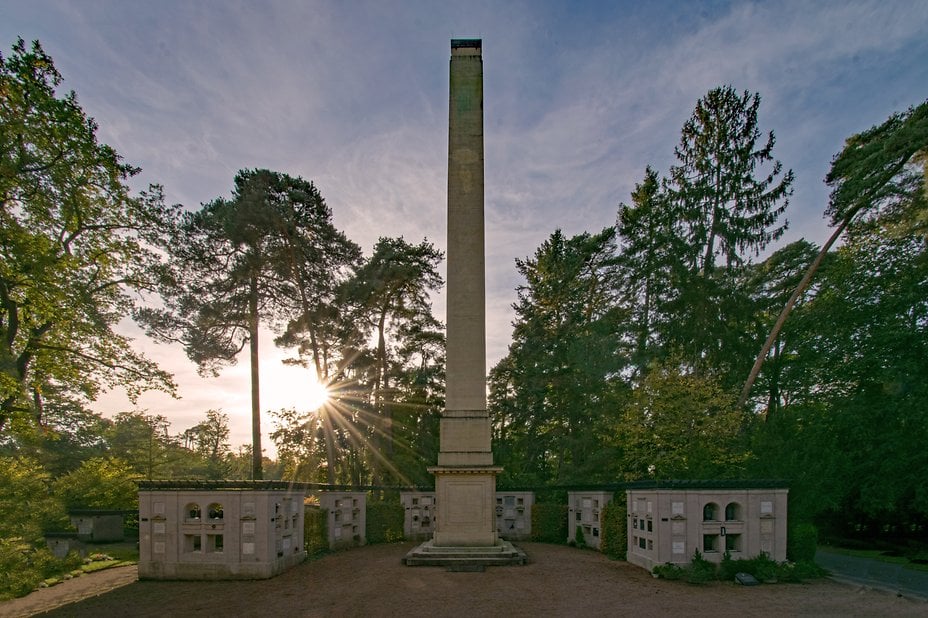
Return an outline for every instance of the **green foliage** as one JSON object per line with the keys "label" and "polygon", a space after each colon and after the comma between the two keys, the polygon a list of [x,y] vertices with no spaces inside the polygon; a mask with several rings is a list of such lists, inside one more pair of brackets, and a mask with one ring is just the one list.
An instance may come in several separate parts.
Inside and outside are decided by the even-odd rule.
{"label": "green foliage", "polygon": [[789,526],[787,544],[787,558],[792,561],[797,562],[803,561],[808,562],[814,562],[818,541],[818,530],[812,523],[793,523]]}
{"label": "green foliage", "polygon": [[726,551],[723,555],[722,561],[720,562],[717,575],[719,580],[724,581],[732,581],[737,573],[742,572],[746,572],[740,563],[747,561],[741,560],[733,560],[729,551]]}
{"label": "green foliage", "polygon": [[32,550],[31,546],[17,539],[11,539],[0,536],[0,601],[21,596],[29,593],[44,579],[41,570],[33,568],[29,559],[29,555]]}
{"label": "green foliage", "polygon": [[909,230],[926,231],[924,212],[926,201],[924,158],[928,141],[928,100],[902,113],[894,114],[883,123],[848,139],[843,150],[834,159],[826,181],[832,188],[827,214],[834,225],[853,218],[864,210],[866,220],[880,218],[895,225],[906,222]]}
{"label": "green foliage", "polygon": [[[444,391],[436,378],[437,362],[444,359],[441,327],[431,314],[430,294],[441,287],[442,279],[437,269],[443,254],[425,239],[420,244],[410,244],[402,238],[380,237],[370,258],[361,264],[354,275],[346,281],[341,291],[349,307],[353,323],[363,325],[363,331],[377,343],[366,366],[369,391],[363,395],[369,404],[371,413],[363,430],[377,455],[367,454],[374,484],[388,484],[403,480],[396,478],[394,462],[397,458],[398,437],[410,438],[409,444],[414,445],[419,441],[415,426],[437,410],[422,406],[404,406],[403,397],[392,396],[399,380],[409,382],[410,375],[401,376],[410,366],[402,366],[417,357],[423,370],[412,382],[423,379],[433,381],[424,389],[404,389],[406,396],[428,396],[431,385],[433,405],[435,390]],[[422,478],[427,463],[417,457],[418,453],[410,449],[412,458],[405,458],[418,469],[416,476]],[[404,353],[398,364],[391,363],[391,342]],[[409,347],[417,339],[421,345]],[[405,427],[413,431],[397,432]],[[399,412],[404,418],[395,418]]]}
{"label": "green foliage", "polygon": [[0,536],[0,601],[23,596],[34,590],[44,580],[68,573],[80,567],[82,559],[72,551],[65,559],[59,560],[45,547],[35,547],[20,540],[7,538]]}
{"label": "green foliage", "polygon": [[784,171],[780,162],[773,159],[774,132],[763,137],[758,127],[759,95],[725,86],[712,89],[698,102],[690,119],[684,124],[675,154],[679,163],[671,168],[666,188],[672,232],[665,244],[663,267],[669,271],[672,287],[660,317],[662,340],[667,353],[678,354],[689,367],[737,381],[749,367],[755,344],[744,335],[754,328],[754,306],[742,286],[741,269],[747,260],[784,234],[786,221],[779,221],[788,204],[793,178],[792,171]]}
{"label": "green foliage", "polygon": [[581,549],[587,548],[587,546],[582,526],[578,525],[575,529],[575,533],[574,538],[571,544]]}
{"label": "green foliage", "polygon": [[532,505],[531,521],[531,540],[540,542],[560,544],[566,544],[568,535],[568,518],[569,510],[566,504],[536,503]]}
{"label": "green foliage", "polygon": [[517,260],[517,269],[526,282],[519,288],[511,351],[491,370],[489,403],[494,431],[494,453],[504,469],[504,482],[539,484],[608,481],[617,473],[615,449],[607,440],[609,430],[606,422],[624,391],[619,375],[625,363],[619,351],[621,327],[626,314],[613,302],[618,273],[615,258],[615,229],[608,228],[596,234],[586,233],[567,238],[559,229],[544,242],[530,259]]}
{"label": "green foliage", "polygon": [[[725,581],[730,581],[734,579],[735,575],[740,572],[748,573],[761,582],[772,582],[777,581],[781,566],[764,552],[753,558],[747,559],[732,559],[729,552],[725,552],[723,559],[719,566],[718,579]],[[783,567],[784,572],[788,571],[793,567]]]}
{"label": "green foliage", "polygon": [[231,451],[229,440],[230,429],[228,415],[220,410],[211,409],[206,411],[204,420],[183,432],[182,437],[185,447],[197,455],[203,463],[199,473],[207,478],[223,478],[227,473],[229,468],[227,458]]}
{"label": "green foliage", "polygon": [[682,373],[678,364],[671,361],[653,369],[647,374],[633,394],[623,417],[618,424],[616,436],[625,449],[626,468],[637,477],[692,479],[736,476],[745,459],[738,442],[745,420],[741,412],[734,407],[734,396],[723,389],[715,379],[693,373]]}
{"label": "green foliage", "polygon": [[657,172],[648,165],[643,181],[632,191],[632,205],[620,204],[618,213],[617,234],[622,243],[622,249],[617,258],[622,279],[619,290],[619,302],[631,311],[628,328],[633,342],[631,359],[637,374],[641,376],[659,354],[659,340],[662,315],[672,295],[673,284],[669,265],[674,259],[673,245],[677,242],[673,229],[674,222],[671,210],[668,206],[666,192],[662,190]]}
{"label": "green foliage", "polygon": [[714,581],[717,577],[717,568],[716,564],[705,559],[697,548],[690,563],[684,570],[684,578],[688,583],[695,584],[702,584]]}
{"label": "green foliage", "polygon": [[324,552],[329,549],[328,538],[328,510],[323,508],[315,507],[307,507],[305,511],[304,520],[304,548],[308,556],[313,556]]}
{"label": "green foliage", "polygon": [[122,386],[133,401],[144,389],[174,390],[171,377],[133,349],[129,338],[116,332],[116,326],[135,311],[139,294],[150,289],[162,270],[159,248],[167,247],[177,211],[164,206],[159,186],[134,198],[126,182],[139,170],[123,163],[113,148],[97,142],[97,124],[83,113],[74,93],[59,94],[62,77],[37,40],[29,49],[20,38],[9,56],[0,56],[0,224],[0,431],[15,417],[41,420],[45,391],[55,388],[82,402],[92,401],[101,390]]}
{"label": "green foliage", "polygon": [[79,468],[57,479],[54,484],[54,494],[63,501],[67,509],[99,509],[130,510],[138,507],[138,490],[135,480],[138,476],[125,461],[115,458],[95,458],[84,462]]}
{"label": "green foliage", "polygon": [[615,560],[625,560],[627,555],[627,507],[624,497],[620,494],[619,499],[615,499],[604,506],[601,512],[601,528],[600,551],[607,556]]}
{"label": "green foliage", "polygon": [[21,543],[25,543],[27,547],[39,540],[43,531],[49,530],[63,529],[69,525],[62,503],[50,492],[50,476],[35,459],[21,457],[0,457],[0,538]]}
{"label": "green foliage", "polygon": [[665,564],[655,565],[651,572],[660,578],[675,581],[683,579],[685,575],[685,570],[684,568],[672,563],[667,563]]}
{"label": "green foliage", "polygon": [[367,501],[366,514],[367,544],[398,542],[404,540],[404,511],[402,505],[397,501],[374,501]]}
{"label": "green foliage", "polygon": [[798,583],[809,580],[825,578],[829,573],[813,561],[809,560],[801,560],[794,562],[785,562],[777,564],[776,575],[777,582]]}
{"label": "green foliage", "polygon": [[[782,165],[771,156],[775,140],[771,131],[760,145],[761,132],[758,127],[759,94],[745,91],[739,95],[731,86],[713,88],[697,104],[693,114],[681,130],[681,141],[675,152],[680,165],[671,168],[671,201],[676,204],[681,217],[682,231],[691,251],[684,255],[690,271],[708,273],[714,269],[718,257],[724,258],[727,266],[741,264],[744,252],[760,252],[770,242],[779,238],[786,229],[786,224],[776,225],[776,221],[786,209],[793,179],[792,170],[782,173]],[[769,163],[770,171],[758,168]]]}

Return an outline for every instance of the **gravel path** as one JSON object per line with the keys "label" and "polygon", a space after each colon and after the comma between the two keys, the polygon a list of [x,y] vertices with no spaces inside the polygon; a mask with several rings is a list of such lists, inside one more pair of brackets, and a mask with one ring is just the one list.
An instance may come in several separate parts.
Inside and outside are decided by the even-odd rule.
{"label": "gravel path", "polygon": [[[438,567],[405,567],[400,562],[413,543],[369,546],[340,552],[298,566],[271,580],[228,582],[179,582],[145,581],[119,585],[102,594],[53,610],[47,615],[68,617],[218,615],[253,616],[283,615],[294,616],[526,616],[692,615],[733,616],[927,616],[928,602],[826,580],[805,584],[787,584],[744,587],[729,583],[695,586],[655,579],[643,570],[623,562],[612,561],[596,552],[546,544],[520,543],[531,561],[525,566],[488,568],[485,572],[450,572]],[[133,577],[129,569],[117,569]]]}
{"label": "gravel path", "polygon": [[103,570],[64,581],[54,586],[37,590],[27,596],[7,601],[0,602],[0,618],[31,616],[112,591],[120,587],[136,583],[138,578],[138,571],[136,565],[130,565]]}

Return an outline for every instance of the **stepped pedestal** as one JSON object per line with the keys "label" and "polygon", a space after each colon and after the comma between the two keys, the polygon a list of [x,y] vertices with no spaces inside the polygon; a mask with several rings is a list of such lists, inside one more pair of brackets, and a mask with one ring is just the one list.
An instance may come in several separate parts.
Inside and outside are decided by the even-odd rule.
{"label": "stepped pedestal", "polygon": [[452,547],[436,545],[434,541],[428,541],[411,550],[404,558],[405,564],[411,566],[444,566],[450,570],[465,571],[482,571],[487,566],[497,566],[522,565],[527,563],[527,558],[524,552],[507,541],[499,540],[494,545],[473,547],[459,546]]}

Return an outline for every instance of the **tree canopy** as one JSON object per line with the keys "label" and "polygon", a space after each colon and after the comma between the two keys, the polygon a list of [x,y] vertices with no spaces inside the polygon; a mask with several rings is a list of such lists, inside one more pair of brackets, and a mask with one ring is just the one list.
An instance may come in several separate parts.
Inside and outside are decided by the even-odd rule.
{"label": "tree canopy", "polygon": [[176,210],[165,206],[159,186],[133,197],[126,181],[139,170],[125,163],[112,148],[96,141],[97,124],[83,112],[74,93],[59,94],[62,77],[37,41],[28,48],[20,38],[9,57],[0,57],[0,296],[0,431],[17,417],[41,421],[45,391],[59,390],[86,401],[93,400],[103,388],[122,387],[133,400],[146,388],[174,392],[171,376],[139,353],[115,327],[138,308],[139,295],[152,290],[163,267],[158,249],[166,246],[176,218]]}

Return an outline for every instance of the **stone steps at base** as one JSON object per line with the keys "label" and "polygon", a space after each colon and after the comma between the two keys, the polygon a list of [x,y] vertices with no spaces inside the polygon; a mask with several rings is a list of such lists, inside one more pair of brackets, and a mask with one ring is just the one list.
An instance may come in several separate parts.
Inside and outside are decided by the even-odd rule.
{"label": "stone steps at base", "polygon": [[475,567],[490,566],[523,565],[528,561],[524,552],[507,542],[502,542],[498,545],[490,547],[436,547],[428,541],[408,552],[402,561],[408,566],[445,566],[452,570],[481,570]]}

